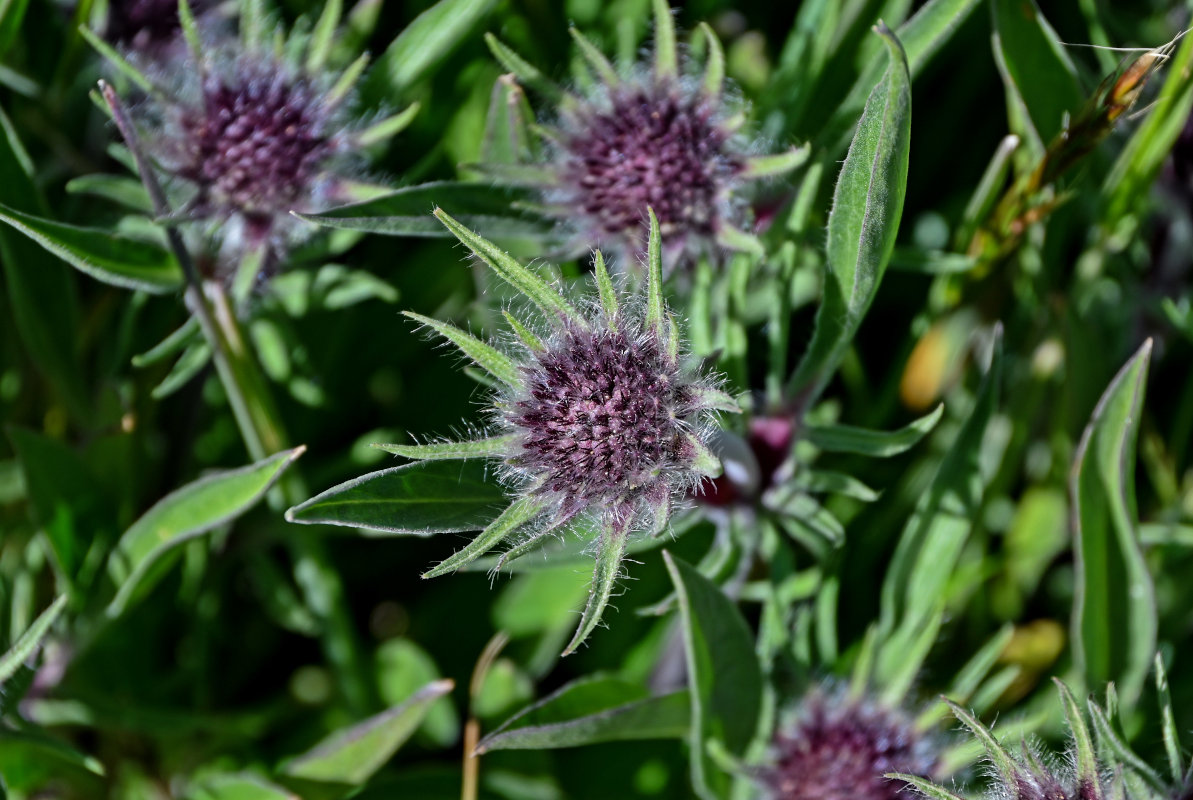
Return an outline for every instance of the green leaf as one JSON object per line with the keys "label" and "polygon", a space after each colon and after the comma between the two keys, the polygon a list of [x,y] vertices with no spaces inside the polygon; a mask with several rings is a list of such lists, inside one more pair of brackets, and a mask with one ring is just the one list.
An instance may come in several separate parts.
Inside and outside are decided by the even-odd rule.
{"label": "green leaf", "polygon": [[750,631],[735,605],[719,589],[692,566],[664,551],[664,559],[676,592],[680,609],[691,701],[690,754],[693,784],[701,798],[720,797],[727,784],[727,776],[715,771],[707,758],[705,744],[710,738],[716,740],[731,754],[742,755],[755,735],[762,704],[762,677]]}
{"label": "green leaf", "polygon": [[121,287],[155,293],[169,293],[182,286],[182,272],[170,254],[163,248],[102,229],[73,226],[24,213],[5,205],[0,205],[0,219],[66,262],[100,281]]}
{"label": "green leaf", "polygon": [[581,746],[611,741],[682,738],[687,734],[690,720],[690,699],[686,690],[651,698],[640,686],[615,677],[589,676],[573,681],[545,698],[519,712],[481,740],[474,751],[476,755],[497,750],[528,749],[552,749]]}
{"label": "green leaf", "polygon": [[927,798],[931,800],[964,800],[960,797],[948,791],[921,777],[902,773],[886,773],[885,777],[894,780],[901,780],[916,788]]}
{"label": "green leaf", "polygon": [[545,501],[537,497],[526,496],[516,500],[467,545],[424,574],[423,578],[434,578],[453,571],[491,550],[517,531],[522,526],[533,520],[545,507]]}
{"label": "green leaf", "polygon": [[419,103],[415,102],[402,111],[372,124],[355,135],[358,146],[365,147],[388,140],[409,126],[417,115],[420,108]]}
{"label": "green leaf", "polygon": [[[78,307],[75,282],[67,268],[28,239],[0,225],[0,269],[4,274],[9,309],[21,342],[35,367],[50,383],[76,419],[86,420],[92,412],[76,350],[77,345]],[[33,181],[29,158],[8,117],[0,110],[0,127],[4,128],[0,141],[0,202],[26,212],[40,212],[40,194]]]}
{"label": "green leaf", "polygon": [[1151,350],[1149,339],[1115,377],[1097,405],[1077,449],[1069,483],[1071,501],[1076,579],[1072,624],[1072,637],[1075,663],[1091,689],[1113,680],[1126,708],[1133,708],[1139,697],[1155,652],[1157,629],[1154,588],[1136,532],[1137,518],[1134,483],[1135,450]]}
{"label": "green leaf", "polygon": [[827,262],[823,300],[817,315],[812,341],[789,384],[789,395],[797,398],[803,408],[809,407],[824,389],[843,358],[876,293],[894,247],[905,197],[910,140],[910,75],[902,46],[886,27],[877,29],[889,49],[890,63],[885,76],[869,97],[838,180],[828,223]]}
{"label": "green leaf", "polygon": [[431,329],[454,344],[469,358],[507,386],[519,388],[523,382],[519,369],[508,356],[484,342],[454,326],[407,310],[405,315]]}
{"label": "green leaf", "polygon": [[115,513],[111,498],[84,461],[75,451],[63,443],[38,433],[14,426],[8,429],[9,438],[19,458],[34,520],[45,533],[55,560],[68,581],[73,581],[79,573],[87,553],[95,540],[113,532]]}
{"label": "green leaf", "polygon": [[461,461],[424,461],[371,473],[336,486],[288,510],[285,518],[292,523],[340,525],[387,533],[426,535],[437,533],[470,531],[483,529],[497,517],[509,502],[491,473],[491,467],[481,460]]}
{"label": "green leaf", "polygon": [[343,8],[343,0],[327,0],[312,33],[308,48],[306,67],[306,74],[320,74],[326,63],[334,42],[336,29],[339,24]]}
{"label": "green leaf", "polygon": [[[424,686],[443,677],[434,660],[425,650],[412,640],[400,636],[387,640],[378,646],[375,657],[378,688],[382,703],[386,706],[396,706],[413,696]],[[450,747],[458,741],[460,726],[459,715],[449,696],[443,696],[433,703],[419,729],[419,737],[428,739],[439,747]]]}
{"label": "green leaf", "polygon": [[484,37],[486,44],[500,64],[517,78],[522,83],[540,93],[553,104],[566,104],[569,100],[567,93],[557,84],[491,33],[486,33]]}
{"label": "green leaf", "polygon": [[1066,114],[1075,114],[1083,105],[1084,97],[1077,80],[1076,69],[1055,32],[1043,16],[1034,0],[992,0],[991,6],[995,29],[994,46],[1005,68],[1004,80],[1008,82],[1007,91],[1020,97],[1031,119],[1027,121],[1045,146],[1061,130]]}
{"label": "green leaf", "polygon": [[248,773],[235,773],[206,776],[191,785],[184,796],[185,800],[300,800],[299,796],[258,776]]}
{"label": "green leaf", "polygon": [[480,158],[485,165],[497,165],[522,166],[527,162],[536,160],[537,150],[531,128],[535,121],[534,115],[524,92],[513,76],[508,74],[501,76],[495,81],[490,100],[481,147]]}
{"label": "green leaf", "polygon": [[493,236],[524,236],[542,238],[554,235],[554,223],[518,209],[517,203],[533,199],[529,191],[490,183],[436,182],[407,187],[375,199],[335,208],[316,214],[294,214],[299,218],[322,226],[387,235],[441,238],[450,237],[451,233],[430,215],[435,207],[445,208],[470,228],[488,232]]}
{"label": "green leaf", "polygon": [[678,74],[678,58],[675,29],[670,6],[666,0],[652,0],[655,27],[654,36],[654,71],[656,80],[664,81],[676,78]]}
{"label": "green leaf", "polygon": [[1091,786],[1100,796],[1100,781],[1099,766],[1094,744],[1080,707],[1069,688],[1055,676],[1053,680],[1060,694],[1072,740],[1072,752],[1077,780],[1083,785]]}
{"label": "green leaf", "polygon": [[158,344],[147,351],[133,356],[132,361],[133,366],[138,368],[152,365],[180,352],[201,339],[200,325],[197,316],[192,315],[187,317],[186,321]]}
{"label": "green leaf", "polygon": [[872,457],[887,457],[899,454],[911,448],[933,429],[942,417],[944,408],[942,404],[931,412],[896,431],[890,432],[877,431],[846,425],[808,425],[803,430],[803,438],[821,450],[832,452],[856,453]]}
{"label": "green leaf", "polygon": [[596,72],[600,81],[608,87],[615,87],[620,81],[618,74],[606,56],[580,31],[572,26],[568,31],[588,65]]}
{"label": "green leaf", "polygon": [[597,545],[594,572],[588,597],[579,625],[571,640],[563,652],[565,656],[574,652],[586,639],[600,622],[617,580],[621,576],[620,567],[625,551],[629,533],[625,529],[616,527],[610,521],[603,521]]}
{"label": "green leaf", "polygon": [[1162,657],[1157,653],[1154,659],[1155,680],[1160,710],[1164,744],[1173,786],[1179,785],[1186,781],[1178,729],[1175,721],[1167,675]]}
{"label": "green leaf", "polygon": [[559,317],[584,327],[584,320],[572,304],[561,295],[559,291],[497,246],[469,229],[444,212],[442,208],[437,208],[434,213],[444,226],[504,280],[528,298],[551,318]]}
{"label": "green leaf", "polygon": [[61,595],[34,621],[11,648],[0,657],[0,687],[17,673],[20,669],[37,650],[41,642],[65,607],[67,600],[66,595]]}
{"label": "green leaf", "polygon": [[905,650],[935,613],[947,603],[947,591],[958,559],[979,514],[988,475],[983,474],[980,453],[983,437],[996,408],[1002,367],[1001,329],[996,329],[990,366],[978,390],[974,406],[902,532],[882,587],[880,629],[881,646],[877,671],[881,681],[899,672],[905,660]]}
{"label": "green leaf", "polygon": [[1091,700],[1087,705],[1100,743],[1104,749],[1110,752],[1116,761],[1133,771],[1148,784],[1158,797],[1166,796],[1169,788],[1157,772],[1140,759],[1118,735],[1102,710]]}
{"label": "green leaf", "polygon": [[387,762],[417,729],[435,701],[451,692],[455,684],[450,680],[440,680],[428,684],[403,703],[331,735],[305,754],[295,757],[282,766],[281,773],[287,776],[313,782],[348,787],[360,787]]}
{"label": "green leaf", "polygon": [[451,54],[459,44],[468,38],[494,5],[496,0],[441,0],[413,20],[391,44],[377,61],[364,89],[365,94],[378,93],[391,98],[399,97]]}
{"label": "green leaf", "polygon": [[702,82],[702,88],[706,95],[713,98],[719,98],[723,88],[725,73],[725,57],[723,47],[718,36],[706,22],[699,22],[698,29],[704,38],[707,51],[705,71]]}
{"label": "green leaf", "polygon": [[29,0],[4,0],[0,5],[0,58],[6,53],[20,30],[29,4]]}
{"label": "green leaf", "polygon": [[[909,19],[898,28],[896,34],[904,49],[912,78],[918,76],[929,60],[964,22],[979,4],[981,0],[929,0]],[[836,153],[845,146],[845,139],[872,89],[880,80],[878,63],[871,63],[865,69],[836,109],[821,138],[832,145],[832,152]],[[838,4],[829,2],[830,7]]]}
{"label": "green leaf", "polygon": [[200,341],[188,347],[177,360],[163,380],[151,391],[151,397],[157,401],[168,397],[183,387],[194,377],[207,366],[211,359],[211,348],[204,342]]}
{"label": "green leaf", "polygon": [[144,595],[160,574],[160,570],[153,569],[162,559],[188,540],[233,520],[257,503],[291,463],[305,451],[304,446],[281,452],[246,467],[213,473],[172,492],[149,509],[122,535],[109,561],[109,570],[118,586],[118,592],[106,611],[110,617],[118,616],[133,602]]}
{"label": "green leaf", "polygon": [[137,179],[127,176],[94,173],[80,176],[69,181],[64,188],[71,194],[89,194],[124,206],[130,209],[146,214],[152,214],[152,203],[143,184]]}
{"label": "green leaf", "polygon": [[374,444],[372,446],[390,453],[417,460],[465,459],[470,458],[497,457],[510,453],[517,440],[517,436],[509,435],[469,441],[455,442],[443,442],[420,445]]}

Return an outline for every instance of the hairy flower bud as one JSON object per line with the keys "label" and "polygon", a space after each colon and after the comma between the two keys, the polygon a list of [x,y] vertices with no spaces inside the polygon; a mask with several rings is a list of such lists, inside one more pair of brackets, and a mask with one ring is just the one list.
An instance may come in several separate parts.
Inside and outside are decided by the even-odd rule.
{"label": "hairy flower bud", "polygon": [[[696,75],[691,63],[679,55],[672,15],[664,0],[655,0],[655,49],[653,63],[614,67],[580,31],[571,31],[593,73],[592,89],[576,94],[553,85],[495,38],[488,41],[498,59],[528,85],[537,87],[557,102],[552,124],[534,128],[543,134],[542,155],[522,180],[540,190],[546,211],[578,250],[597,245],[615,254],[615,266],[632,271],[647,246],[646,206],[653,208],[659,223],[667,268],[727,249],[761,252],[761,243],[748,231],[751,223],[746,193],[752,181],[789,172],[806,158],[806,148],[775,155],[756,155],[763,148],[741,133],[744,114],[724,84],[724,56],[715,34],[705,24],[699,32],[708,61],[703,75]],[[495,165],[494,177],[518,180],[519,170]],[[509,117],[507,104],[494,105],[494,116]]]}
{"label": "hairy flower bud", "polygon": [[802,702],[791,725],[777,735],[772,745],[773,765],[764,772],[763,779],[773,800],[906,800],[914,795],[904,782],[886,777],[889,772],[905,773],[926,778],[935,775],[939,765],[939,756],[934,742],[901,713],[870,701],[855,699],[839,693],[814,692]]}
{"label": "hairy flower bud", "polygon": [[450,230],[543,312],[544,325],[535,326],[505,314],[516,335],[517,346],[497,348],[443,322],[410,314],[452,342],[496,379],[500,386],[491,408],[492,435],[482,440],[415,445],[384,445],[386,450],[414,459],[486,457],[497,460],[513,490],[514,502],[471,543],[427,573],[428,577],[456,570],[521,531],[525,536],[503,555],[503,561],[528,553],[548,534],[583,520],[595,524],[597,567],[589,600],[569,653],[594,629],[610,596],[629,536],[638,530],[658,534],[669,525],[672,497],[680,497],[721,468],[707,444],[712,432],[711,415],[716,410],[737,410],[734,401],[720,391],[711,377],[684,363],[676,324],[662,302],[660,226],[651,211],[647,296],[621,299],[598,252],[594,260],[598,299],[576,306],[539,277],[442,212],[436,213]]}
{"label": "hairy flower bud", "polygon": [[[268,37],[259,9],[245,8],[239,36],[195,24],[193,4],[181,18],[175,3],[172,14],[160,13],[155,24],[185,25],[184,52],[163,62],[135,82],[149,91],[133,108],[139,141],[163,177],[172,214],[183,222],[199,222],[198,239],[214,240],[219,250],[217,269],[231,271],[247,264],[277,264],[288,248],[317,229],[292,213],[313,213],[357,199],[376,190],[351,180],[362,149],[397,133],[412,120],[416,106],[361,129],[345,110],[352,96],[352,86],[368,59],[363,56],[341,74],[328,67],[340,6],[330,3],[317,23],[318,35],[300,32],[287,41],[274,34]],[[146,17],[154,0],[129,0],[125,9]],[[125,73],[138,68],[130,61],[118,64]],[[200,264],[212,261],[197,253]]]}

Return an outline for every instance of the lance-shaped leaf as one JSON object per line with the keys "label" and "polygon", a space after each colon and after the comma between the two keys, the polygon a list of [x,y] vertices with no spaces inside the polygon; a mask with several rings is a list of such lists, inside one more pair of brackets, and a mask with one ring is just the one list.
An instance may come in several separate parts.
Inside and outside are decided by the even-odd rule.
{"label": "lance-shaped leaf", "polygon": [[496,750],[565,748],[611,741],[649,739],[682,738],[687,734],[690,717],[690,701],[686,690],[652,697],[642,687],[614,677],[590,676],[571,682],[549,696],[519,712],[481,740],[475,751],[477,755]]}
{"label": "lance-shaped leaf", "polygon": [[655,25],[654,40],[654,68],[656,81],[663,81],[676,78],[678,74],[678,59],[675,28],[671,8],[666,0],[652,0],[653,16]]}
{"label": "lance-shaped leaf", "polygon": [[1166,670],[1161,655],[1157,652],[1154,662],[1156,687],[1162,722],[1163,739],[1168,760],[1172,784],[1177,785],[1187,781],[1180,744],[1178,731],[1174,716]]}
{"label": "lance-shaped leaf", "polygon": [[470,441],[456,442],[443,442],[420,445],[405,445],[377,443],[372,446],[390,453],[417,460],[433,460],[499,457],[511,452],[517,441],[517,437],[510,435]]}
{"label": "lance-shaped leaf", "polygon": [[[900,26],[896,33],[904,48],[912,78],[918,76],[929,60],[963,23],[979,4],[981,0],[929,0],[920,7],[913,16]],[[869,93],[879,80],[878,65],[872,63],[866,68],[836,109],[822,136],[822,140],[831,144],[834,153],[844,148],[849,130]]]}
{"label": "lance-shaped leaf", "polygon": [[705,94],[712,98],[718,98],[723,88],[725,73],[725,57],[723,47],[718,36],[706,22],[702,22],[697,25],[699,32],[703,35],[707,50],[705,71],[702,83]]}
{"label": "lance-shaped leaf", "polygon": [[1088,800],[1100,800],[1102,794],[1097,756],[1094,747],[1094,743],[1080,707],[1069,688],[1055,677],[1054,682],[1060,694],[1072,740],[1072,751],[1077,780],[1083,786],[1087,786],[1092,795]]}
{"label": "lance-shaped leaf", "polygon": [[831,452],[855,453],[872,457],[887,457],[897,455],[911,448],[933,429],[942,417],[944,408],[943,403],[928,414],[895,431],[878,431],[845,425],[807,425],[802,432],[802,437],[819,449]]}
{"label": "lance-shaped leaf", "polygon": [[914,787],[926,797],[932,800],[964,800],[959,796],[920,777],[902,773],[887,773],[883,776],[890,779],[907,783]]}
{"label": "lance-shaped leaf", "polygon": [[484,39],[495,58],[521,82],[542,94],[551,102],[557,104],[565,101],[567,94],[560,86],[551,80],[538,69],[490,33],[486,33]]}
{"label": "lance-shaped leaf", "polygon": [[468,227],[490,232],[495,236],[525,236],[539,239],[552,236],[554,223],[536,216],[525,209],[523,204],[532,200],[532,195],[528,190],[490,183],[450,182],[433,182],[404,188],[357,203],[333,208],[320,213],[294,215],[309,222],[328,227],[386,235],[441,238],[452,236],[450,232],[427,212],[441,205]]}
{"label": "lance-shaped leaf", "polygon": [[1151,344],[1149,340],[1112,380],[1096,407],[1079,444],[1069,482],[1071,499],[1076,576],[1072,629],[1075,661],[1090,688],[1114,681],[1125,707],[1133,708],[1141,692],[1154,655],[1156,638],[1155,593],[1136,532],[1137,518],[1134,483],[1135,445],[1141,416]]}
{"label": "lance-shaped leaf", "polygon": [[516,387],[520,386],[522,381],[518,368],[510,358],[486,343],[452,325],[406,310],[405,315],[430,328],[454,344],[469,358],[507,386]]}
{"label": "lance-shaped leaf", "polygon": [[166,556],[176,551],[181,544],[238,517],[258,502],[273,485],[289,465],[305,451],[304,446],[276,454],[244,468],[219,472],[206,476],[166,496],[147,511],[122,535],[109,561],[109,571],[119,588],[106,613],[112,617],[119,615],[136,599],[143,596],[162,574]]}
{"label": "lance-shaped leaf", "polygon": [[970,713],[958,705],[946,699],[945,701],[959,721],[967,727],[986,751],[992,765],[1005,785],[1010,786],[1017,786],[1017,779],[1021,771],[1014,758],[1002,746],[989,729],[983,725]]}
{"label": "lance-shaped leaf", "polygon": [[553,287],[491,242],[465,227],[438,207],[434,213],[444,226],[504,280],[524,295],[548,315],[556,316],[584,328],[584,320],[577,310]]}
{"label": "lance-shaped leaf", "polygon": [[993,42],[1003,68],[1008,93],[1014,93],[1013,102],[1022,102],[1029,116],[1027,134],[1036,134],[1045,145],[1061,130],[1067,114],[1075,114],[1082,106],[1084,97],[1077,80],[1076,69],[1058,36],[1048,23],[1034,0],[993,0],[992,5],[995,33]]}
{"label": "lance-shaped leaf", "polygon": [[762,703],[762,677],[750,631],[733,602],[694,567],[664,551],[664,559],[676,593],[680,610],[691,702],[690,754],[693,786],[702,798],[721,797],[728,786],[728,777],[717,769],[708,758],[706,744],[712,738],[731,755],[742,756],[755,734]]}
{"label": "lance-shaped leaf", "polygon": [[456,570],[494,548],[516,532],[520,527],[532,521],[546,506],[545,501],[537,497],[522,497],[515,501],[466,546],[424,574],[424,578],[437,577]]}
{"label": "lance-shaped leaf", "polygon": [[596,45],[577,29],[572,27],[569,32],[589,66],[595,71],[598,77],[606,86],[615,87],[621,81],[613,66]]}
{"label": "lance-shaped leaf", "polygon": [[182,285],[182,272],[173,258],[164,248],[102,229],[78,227],[30,215],[0,204],[0,220],[11,226],[69,264],[103,282],[122,287],[154,293],[164,293],[176,290]]}
{"label": "lance-shaped leaf", "polygon": [[887,28],[876,28],[889,50],[889,65],[884,77],[869,97],[838,180],[828,223],[827,264],[823,301],[817,314],[813,338],[788,387],[788,395],[796,398],[805,410],[819,396],[840,363],[876,293],[894,247],[905,196],[910,140],[911,93],[908,66],[901,44]]}
{"label": "lance-shaped leaf", "polygon": [[67,600],[66,594],[57,598],[29,627],[9,650],[0,657],[0,691],[5,683],[14,676],[37,650],[45,636],[65,607]]}
{"label": "lance-shaped leaf", "polygon": [[407,534],[425,536],[437,533],[472,531],[483,529],[497,517],[509,502],[484,461],[474,459],[463,461],[423,461],[370,473],[338,485],[288,510],[285,517],[288,521],[301,524],[326,524],[358,528],[367,533]]}
{"label": "lance-shaped leaf", "polygon": [[806,144],[772,155],[750,157],[746,162],[743,177],[753,179],[773,177],[783,175],[797,168],[807,161],[811,152],[811,144]]}
{"label": "lance-shaped leaf", "polygon": [[312,782],[352,788],[361,786],[392,757],[417,729],[436,700],[450,692],[454,687],[452,680],[439,680],[426,685],[403,703],[332,735],[306,753],[290,760],[280,769],[283,775]]}
{"label": "lance-shaped leaf", "polygon": [[983,474],[979,456],[983,437],[997,404],[1002,358],[1001,329],[996,329],[990,366],[979,388],[974,407],[902,532],[882,587],[880,630],[883,640],[878,665],[878,675],[889,676],[899,672],[904,661],[903,649],[914,640],[929,618],[946,602],[949,579],[977,517],[988,476]]}
{"label": "lance-shaped leaf", "polygon": [[599,623],[611,596],[617,580],[620,575],[620,565],[625,552],[628,535],[624,529],[618,529],[610,522],[606,521],[601,530],[597,546],[594,573],[587,601],[578,627],[571,641],[563,652],[565,656],[574,652],[586,639]]}
{"label": "lance-shaped leaf", "polygon": [[[31,363],[52,384],[76,419],[86,420],[92,412],[89,394],[85,388],[78,355],[78,306],[75,281],[67,268],[23,235],[0,225],[0,267],[7,296],[6,306]],[[37,213],[42,210],[40,194],[33,180],[33,165],[12,123],[0,107],[0,202],[23,212]]]}
{"label": "lance-shaped leaf", "polygon": [[453,50],[471,34],[495,4],[495,0],[440,0],[413,20],[391,44],[377,61],[373,71],[364,88],[364,93],[396,97],[402,95],[414,84],[450,55]]}

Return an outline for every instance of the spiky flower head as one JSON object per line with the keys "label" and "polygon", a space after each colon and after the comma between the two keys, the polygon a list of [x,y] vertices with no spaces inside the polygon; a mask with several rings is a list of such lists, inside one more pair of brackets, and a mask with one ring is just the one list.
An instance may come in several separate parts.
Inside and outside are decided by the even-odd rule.
{"label": "spiky flower head", "polygon": [[[752,181],[790,171],[807,157],[806,148],[771,156],[755,155],[759,148],[740,132],[744,117],[724,85],[724,58],[719,41],[707,24],[699,28],[708,59],[702,75],[693,75],[679,55],[671,12],[664,0],[655,0],[654,63],[616,69],[595,45],[574,28],[571,32],[595,77],[592,89],[581,96],[556,87],[494,37],[487,38],[495,56],[521,80],[541,90],[557,103],[554,127],[544,128],[544,154],[537,172],[529,173],[540,188],[545,206],[576,243],[586,246],[595,243],[617,255],[615,265],[632,269],[648,243],[644,208],[653,207],[658,219],[668,268],[696,256],[726,249],[761,251],[758,240],[743,230],[750,223],[745,191]],[[518,175],[515,171],[497,168],[495,175]]]}
{"label": "spiky flower head", "polygon": [[[949,704],[957,717],[973,734],[985,749],[990,767],[990,785],[984,797],[989,800],[1121,800],[1123,787],[1119,780],[1106,780],[1109,773],[1099,762],[1093,741],[1081,710],[1069,689],[1057,679],[1056,684],[1064,706],[1071,738],[1069,750],[1062,760],[1043,757],[1035,747],[1025,744],[1018,754],[1010,754],[988,729],[971,714],[955,704]],[[925,797],[935,800],[962,800],[957,795],[918,776],[899,774],[899,778],[911,784]]]}
{"label": "spiky flower head", "polygon": [[249,254],[275,259],[314,229],[290,212],[312,212],[356,198],[359,185],[350,180],[361,148],[395,134],[413,119],[414,107],[362,129],[346,112],[354,84],[368,62],[364,55],[339,75],[328,64],[341,4],[328,2],[311,35],[295,35],[290,42],[266,41],[266,28],[255,3],[246,3],[240,20],[241,36],[205,41],[186,5],[179,17],[188,46],[186,55],[164,66],[164,80],[155,83],[125,60],[118,63],[147,94],[135,108],[144,146],[165,179],[174,203],[174,217],[204,223],[203,232],[218,243],[225,262],[238,263]]}
{"label": "spiky flower head", "polygon": [[762,774],[772,800],[906,800],[913,795],[905,782],[887,777],[888,773],[904,773],[926,778],[936,776],[941,759],[936,742],[900,711],[871,700],[839,691],[815,690],[802,701],[791,723],[776,736],[772,744],[773,764]]}
{"label": "spiky flower head", "polygon": [[579,306],[493,245],[437,210],[443,223],[502,278],[522,293],[542,312],[543,325],[526,324],[507,312],[516,346],[500,349],[444,322],[409,314],[453,343],[502,384],[491,406],[492,437],[469,442],[449,442],[417,446],[383,445],[384,449],[414,459],[486,457],[497,460],[514,491],[516,500],[472,542],[426,574],[430,577],[455,570],[521,532],[522,539],[504,554],[503,561],[528,553],[545,536],[585,520],[597,526],[596,570],[588,604],[568,652],[578,646],[598,622],[618,574],[627,539],[637,530],[658,534],[668,526],[673,498],[720,471],[719,462],[707,447],[712,412],[737,409],[733,400],[717,389],[715,380],[686,365],[680,349],[678,328],[662,301],[661,241],[658,221],[651,211],[647,290],[644,298],[620,298],[598,250],[594,258],[599,301]]}

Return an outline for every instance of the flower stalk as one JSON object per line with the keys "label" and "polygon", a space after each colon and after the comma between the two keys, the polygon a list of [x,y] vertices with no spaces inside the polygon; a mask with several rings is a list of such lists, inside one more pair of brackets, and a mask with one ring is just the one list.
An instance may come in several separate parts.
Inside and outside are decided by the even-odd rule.
{"label": "flower stalk", "polygon": [[[186,284],[186,305],[199,321],[201,331],[212,351],[214,363],[248,453],[254,461],[288,448],[288,439],[266,380],[250,349],[221,283],[201,280],[190,253],[176,227],[169,223],[171,208],[147,160],[124,104],[111,86],[101,81],[99,87],[114,121],[134,159],[140,177],[153,204],[153,213],[163,224],[170,250],[180,265]],[[311,536],[287,539],[305,603],[324,624],[324,648],[342,681],[342,690],[348,703],[360,713],[368,709],[370,694],[351,621],[345,610],[344,590],[337,574],[327,566],[328,560],[320,541]],[[291,468],[267,497],[270,505],[279,510],[304,499],[308,493],[299,473]]]}

